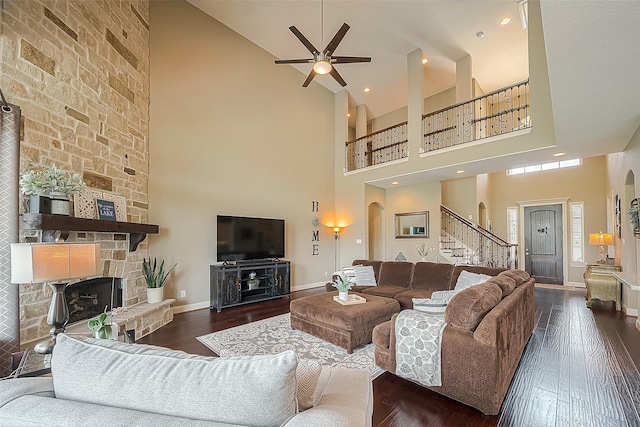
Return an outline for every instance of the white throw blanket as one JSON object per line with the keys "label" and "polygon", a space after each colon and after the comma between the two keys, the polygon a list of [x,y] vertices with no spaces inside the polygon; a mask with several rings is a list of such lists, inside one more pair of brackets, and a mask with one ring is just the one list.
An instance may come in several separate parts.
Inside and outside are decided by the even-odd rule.
{"label": "white throw blanket", "polygon": [[402,310],[397,318],[395,326],[396,340],[396,375],[412,380],[428,386],[441,386],[441,342],[442,334],[446,324],[442,316],[432,315],[413,310]]}

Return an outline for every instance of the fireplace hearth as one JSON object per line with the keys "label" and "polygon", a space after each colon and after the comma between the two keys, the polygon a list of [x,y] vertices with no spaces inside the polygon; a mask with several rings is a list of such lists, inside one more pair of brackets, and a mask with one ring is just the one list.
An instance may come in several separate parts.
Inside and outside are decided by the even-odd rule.
{"label": "fireplace hearth", "polygon": [[99,277],[78,282],[68,285],[65,290],[65,297],[67,302],[69,313],[69,318],[68,325],[92,318],[100,314],[106,310],[109,311],[115,307],[121,307],[123,304],[123,281],[121,278],[109,277]]}

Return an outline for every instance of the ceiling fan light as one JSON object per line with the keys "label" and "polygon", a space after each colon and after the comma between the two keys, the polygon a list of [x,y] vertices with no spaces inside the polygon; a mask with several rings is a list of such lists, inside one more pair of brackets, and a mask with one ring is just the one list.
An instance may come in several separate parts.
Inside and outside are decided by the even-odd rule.
{"label": "ceiling fan light", "polygon": [[313,66],[313,70],[318,74],[323,75],[327,74],[332,71],[332,66],[329,61],[324,60],[320,60],[315,62]]}

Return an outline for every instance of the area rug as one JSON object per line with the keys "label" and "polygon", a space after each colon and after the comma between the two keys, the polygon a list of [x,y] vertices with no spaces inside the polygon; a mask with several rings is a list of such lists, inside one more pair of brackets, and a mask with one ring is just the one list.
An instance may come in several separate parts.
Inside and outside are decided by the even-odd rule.
{"label": "area rug", "polygon": [[385,371],[374,364],[374,344],[369,344],[355,350],[350,354],[344,349],[321,339],[301,331],[291,329],[289,313],[281,315],[198,337],[199,341],[220,356],[274,354],[287,350],[294,350],[300,359],[311,360],[316,360],[324,367],[333,367],[356,368],[367,370],[373,380]]}

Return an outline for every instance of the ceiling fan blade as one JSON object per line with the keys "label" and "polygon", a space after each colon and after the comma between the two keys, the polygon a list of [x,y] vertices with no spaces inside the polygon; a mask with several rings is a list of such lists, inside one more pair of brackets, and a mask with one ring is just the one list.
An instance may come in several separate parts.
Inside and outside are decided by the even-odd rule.
{"label": "ceiling fan blade", "polygon": [[316,72],[312,69],[310,73],[305,81],[302,86],[303,87],[307,87],[311,82],[315,76],[316,74]]}
{"label": "ceiling fan blade", "polygon": [[371,57],[364,57],[344,56],[332,56],[331,59],[332,59],[332,63],[340,64],[347,63],[358,63],[371,62]]}
{"label": "ceiling fan blade", "polygon": [[286,60],[275,60],[275,64],[289,64],[308,63],[312,63],[315,61],[312,59],[290,59]]}
{"label": "ceiling fan blade", "polygon": [[346,86],[347,84],[337,71],[335,67],[332,67],[330,74],[342,87]]}
{"label": "ceiling fan blade", "polygon": [[334,52],[338,45],[341,41],[350,27],[350,26],[344,22],[342,26],[334,36],[330,42],[329,42],[324,50],[324,54],[330,56]]}
{"label": "ceiling fan blade", "polygon": [[314,56],[318,54],[319,52],[313,45],[295,26],[288,27],[293,33],[303,44]]}

